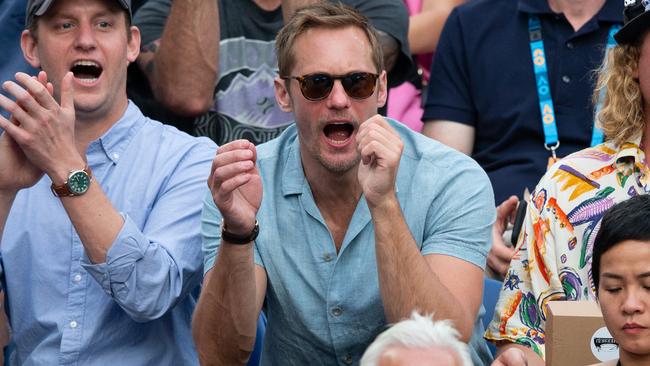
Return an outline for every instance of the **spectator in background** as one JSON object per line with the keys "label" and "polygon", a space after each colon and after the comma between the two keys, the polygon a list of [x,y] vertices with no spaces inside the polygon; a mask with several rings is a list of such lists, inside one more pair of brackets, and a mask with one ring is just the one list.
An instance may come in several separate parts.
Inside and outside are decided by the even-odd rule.
{"label": "spectator in background", "polygon": [[[0,52],[0,80],[9,80],[14,78],[15,73],[20,72],[25,72],[31,74],[35,74],[36,70],[29,65],[24,57],[20,47],[20,35],[25,28],[25,0],[4,0],[0,2],[0,45],[2,45],[2,52]],[[0,116],[9,117],[9,112],[0,109]],[[4,90],[0,89],[1,95],[10,96]]]}
{"label": "spectator in background", "polygon": [[126,97],[127,64],[136,60],[140,46],[139,30],[132,26],[129,0],[28,0],[27,5],[27,29],[22,34],[21,47],[30,66],[43,69],[36,79],[22,72],[2,86],[17,102],[0,96],[0,108],[11,112],[14,123],[0,116],[0,126],[6,130],[0,137],[0,233],[3,275],[7,288],[8,308],[13,332],[10,365],[82,364],[87,365],[198,365],[198,358],[191,339],[190,320],[198,295],[201,277],[200,206],[206,178],[216,147],[208,138],[197,139],[144,117]]}
{"label": "spectator in background", "polygon": [[[197,2],[162,0],[149,0],[136,15],[135,22],[143,32],[143,48],[138,62],[151,84],[157,104],[180,114],[192,117],[190,122],[192,134],[210,137],[220,145],[243,137],[257,144],[273,139],[292,122],[292,115],[282,111],[274,101],[273,80],[277,71],[277,63],[274,51],[274,38],[283,23],[283,11],[287,17],[299,6],[312,3],[318,0],[202,0]],[[405,79],[410,63],[407,37],[408,19],[404,6],[396,0],[343,0],[342,2],[356,8],[366,15],[380,32],[388,67],[390,84],[395,85]]]}
{"label": "spectator in background", "polygon": [[437,45],[442,27],[447,17],[454,7],[461,4],[464,0],[404,0],[410,16],[408,37],[411,52],[413,56],[414,65],[406,81],[400,85],[389,90],[389,98],[387,102],[387,116],[396,119],[417,131],[422,131],[422,91],[428,83],[430,69],[434,51]]}
{"label": "spectator in background", "polygon": [[347,6],[325,2],[298,10],[276,37],[279,73],[275,81],[277,104],[297,120],[276,139],[258,147],[243,139],[221,146],[215,158],[204,209],[205,279],[193,323],[193,332],[202,361],[234,365],[245,362],[255,333],[255,320],[263,306],[269,320],[262,355],[263,365],[308,365],[357,364],[364,350],[386,325],[408,316],[416,309],[436,313],[439,319],[452,319],[464,342],[471,341],[472,359],[477,366],[490,362],[490,353],[479,333],[483,323],[476,317],[480,307],[484,264],[494,212],[490,185],[483,171],[468,157],[377,114],[377,108],[385,103],[387,87],[386,73],[377,36],[365,17]]}
{"label": "spectator in background", "polygon": [[[621,22],[622,0],[590,0],[584,1],[562,0],[476,0],[458,7],[450,15],[441,36],[432,70],[425,107],[423,133],[473,157],[488,173],[495,191],[495,200],[499,205],[497,222],[503,222],[513,215],[518,201],[527,186],[531,190],[546,170],[551,156],[561,157],[589,146],[594,134],[594,106],[591,101],[594,79],[591,74],[602,63],[610,35]],[[503,276],[514,251],[506,246],[501,231],[507,225],[497,225],[493,237],[493,246],[488,259],[488,266]],[[548,73],[536,73],[531,48],[536,48],[536,62],[544,61]],[[545,102],[543,117],[539,101]],[[531,43],[531,37],[544,43]],[[554,124],[542,123],[542,118]],[[550,130],[557,125],[557,133]]]}
{"label": "spectator in background", "polygon": [[459,332],[446,320],[433,321],[432,316],[423,316],[414,311],[410,318],[398,322],[379,335],[368,348],[361,359],[360,366],[472,366],[467,344],[459,340]]}
{"label": "spectator in background", "polygon": [[499,345],[499,354],[494,365],[524,365],[523,358],[527,359],[530,366],[544,365],[546,304],[550,301],[596,300],[590,274],[593,246],[604,213],[616,203],[650,191],[647,180],[650,175],[646,159],[650,146],[650,36],[647,31],[650,27],[650,13],[645,10],[645,0],[625,0],[625,26],[614,36],[619,44],[610,50],[606,65],[600,69],[595,95],[605,92],[604,105],[597,118],[608,139],[605,143],[571,154],[553,165],[541,180],[532,195],[514,257],[506,276],[493,319],[485,336]]}
{"label": "spectator in background", "polygon": [[[606,326],[618,344],[619,348],[619,365],[636,366],[650,365],[650,219],[650,195],[638,195],[616,205],[604,215],[600,229],[594,243],[592,267],[594,286]],[[616,361],[602,365],[616,365]]]}

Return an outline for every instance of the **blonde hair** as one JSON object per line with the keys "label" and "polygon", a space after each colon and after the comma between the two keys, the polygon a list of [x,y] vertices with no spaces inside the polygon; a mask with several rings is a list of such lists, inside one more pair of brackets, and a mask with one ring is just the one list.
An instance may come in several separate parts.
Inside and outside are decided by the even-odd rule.
{"label": "blonde hair", "polygon": [[637,72],[641,48],[639,44],[629,45],[618,45],[609,50],[606,60],[600,68],[598,74],[598,79],[594,95],[594,104],[598,103],[600,94],[604,89],[605,95],[602,108],[596,118],[606,137],[618,145],[636,138],[643,132],[645,125],[645,117],[643,107],[643,100],[638,79],[634,76]]}
{"label": "blonde hair", "polygon": [[347,27],[356,27],[364,31],[370,43],[373,62],[379,74],[384,69],[383,52],[376,31],[367,18],[354,9],[346,5],[339,3],[320,2],[297,10],[292,17],[276,36],[276,50],[278,62],[279,74],[284,77],[288,76],[295,65],[295,57],[293,53],[293,46],[296,39],[310,29],[317,28],[339,29]]}

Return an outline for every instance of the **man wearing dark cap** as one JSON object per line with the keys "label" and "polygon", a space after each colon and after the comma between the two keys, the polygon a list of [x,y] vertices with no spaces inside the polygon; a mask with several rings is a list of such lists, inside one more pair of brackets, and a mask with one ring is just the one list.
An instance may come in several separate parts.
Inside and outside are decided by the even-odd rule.
{"label": "man wearing dark cap", "polygon": [[190,333],[190,318],[197,298],[202,266],[199,229],[201,200],[215,147],[209,139],[197,139],[144,117],[126,97],[126,69],[139,53],[140,35],[137,28],[131,26],[130,0],[30,0],[27,5],[27,29],[22,34],[21,45],[25,58],[33,67],[43,69],[36,78],[18,72],[16,80],[3,83],[3,87],[17,102],[0,96],[0,107],[12,114],[11,120],[0,118],[0,127],[6,131],[0,138],[0,233],[2,262],[10,322],[13,330],[9,364],[32,365],[113,365],[190,365],[198,363]]}
{"label": "man wearing dark cap", "polygon": [[[590,272],[593,244],[604,213],[616,203],[649,191],[648,179],[650,174],[646,160],[650,148],[650,40],[647,31],[650,26],[650,3],[646,0],[625,0],[625,25],[614,35],[618,44],[609,53],[606,63],[601,67],[595,94],[605,93],[604,104],[597,118],[606,136],[606,142],[570,155],[553,165],[539,183],[532,196],[514,257],[508,270],[493,320],[486,333],[486,337],[501,345],[499,355],[493,365],[544,365],[546,304],[550,301],[596,300]],[[634,318],[633,306],[630,310],[630,319]]]}

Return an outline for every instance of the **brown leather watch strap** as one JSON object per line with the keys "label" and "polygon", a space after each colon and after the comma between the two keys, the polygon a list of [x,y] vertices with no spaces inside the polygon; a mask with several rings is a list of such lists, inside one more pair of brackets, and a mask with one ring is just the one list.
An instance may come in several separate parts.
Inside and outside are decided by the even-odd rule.
{"label": "brown leather watch strap", "polygon": [[[57,197],[71,197],[76,195],[72,192],[71,192],[68,185],[68,180],[62,184],[56,185],[52,182],[51,189],[53,194]],[[90,167],[87,164],[82,170],[87,174],[91,182],[93,177]],[[71,170],[70,175],[76,171],[78,170]]]}

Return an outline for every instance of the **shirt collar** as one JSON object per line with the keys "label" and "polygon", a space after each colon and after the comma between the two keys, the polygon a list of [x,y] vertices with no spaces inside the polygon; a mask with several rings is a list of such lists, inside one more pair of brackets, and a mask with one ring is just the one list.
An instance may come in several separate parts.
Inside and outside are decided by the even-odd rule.
{"label": "shirt collar", "polygon": [[139,130],[142,125],[141,122],[145,117],[134,103],[129,100],[126,110],[120,119],[106,132],[97,140],[92,142],[89,146],[87,154],[89,157],[98,154],[103,154],[114,163],[118,162],[129,145],[135,135]]}
{"label": "shirt collar", "polygon": [[597,15],[597,19],[600,21],[615,23],[623,23],[623,9],[624,11],[623,1],[617,0],[618,1],[607,0],[606,2]]}
{"label": "shirt collar", "polygon": [[[287,156],[286,164],[282,179],[282,191],[285,196],[293,194],[298,194],[302,193],[302,189],[305,179],[305,177],[302,165],[300,153],[300,145],[299,138],[296,136],[290,146]],[[288,127],[291,128],[296,128],[295,125]]]}
{"label": "shirt collar", "polygon": [[618,149],[615,162],[617,171],[624,176],[628,176],[633,174],[636,169],[640,172],[638,178],[639,182],[647,192],[648,186],[648,178],[650,178],[645,162],[645,154],[641,148],[641,134],[635,138],[618,146]]}
{"label": "shirt collar", "polygon": [[635,162],[642,163],[645,159],[643,151],[640,147],[641,141],[641,134],[635,138],[631,139],[628,141],[618,146],[618,151],[616,155],[616,162],[617,166],[622,163],[631,159]]}
{"label": "shirt collar", "polygon": [[[619,0],[607,0],[595,17],[600,21],[622,23],[623,17],[623,2]],[[553,10],[550,7],[547,0],[518,0],[518,10],[523,13],[540,15],[543,14],[554,14]]]}
{"label": "shirt collar", "polygon": [[518,10],[523,13],[540,15],[541,14],[554,14],[554,13],[548,4],[548,0],[518,0]]}

